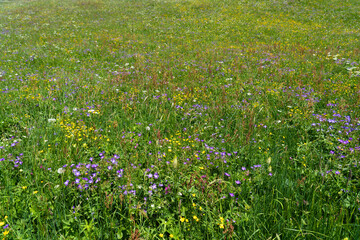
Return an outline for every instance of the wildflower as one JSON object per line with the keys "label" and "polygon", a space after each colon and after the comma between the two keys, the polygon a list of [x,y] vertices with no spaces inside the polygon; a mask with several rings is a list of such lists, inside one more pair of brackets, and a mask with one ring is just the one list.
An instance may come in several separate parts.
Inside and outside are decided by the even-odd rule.
{"label": "wildflower", "polygon": [[222,229],[225,227],[223,226],[225,225],[221,224],[218,226]]}
{"label": "wildflower", "polygon": [[6,224],[5,223],[5,222],[0,222],[0,227]]}
{"label": "wildflower", "polygon": [[4,231],[3,234],[5,236],[9,234],[9,231]]}
{"label": "wildflower", "polygon": [[234,197],[234,194],[233,193],[229,193],[230,196],[233,197]]}
{"label": "wildflower", "polygon": [[60,174],[63,174],[65,171],[65,169],[61,168],[60,168],[56,171]]}
{"label": "wildflower", "polygon": [[169,237],[172,238],[175,236],[172,234],[170,234]]}
{"label": "wildflower", "polygon": [[33,194],[37,194],[38,192],[39,191],[34,191]]}
{"label": "wildflower", "polygon": [[161,233],[159,235],[162,239],[164,235]]}
{"label": "wildflower", "polygon": [[169,184],[166,188],[165,186],[165,194],[168,194],[171,189]]}
{"label": "wildflower", "polygon": [[49,123],[56,122],[56,119],[51,119],[53,118],[49,119],[48,120]]}
{"label": "wildflower", "polygon": [[28,186],[23,186],[22,188],[24,191],[27,187]]}
{"label": "wildflower", "polygon": [[184,217],[180,217],[180,221],[183,222],[185,221],[185,218]]}
{"label": "wildflower", "polygon": [[242,183],[238,180],[234,182],[239,185],[240,184]]}
{"label": "wildflower", "polygon": [[227,175],[225,176],[230,177],[230,174],[229,174],[225,172],[224,175]]}

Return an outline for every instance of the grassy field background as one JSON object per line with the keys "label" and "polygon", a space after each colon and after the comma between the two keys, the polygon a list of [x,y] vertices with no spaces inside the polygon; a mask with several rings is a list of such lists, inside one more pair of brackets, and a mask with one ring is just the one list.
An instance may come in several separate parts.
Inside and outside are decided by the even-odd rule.
{"label": "grassy field background", "polygon": [[356,0],[223,0],[156,1],[148,0],[79,0],[47,1],[0,1],[0,239],[297,239],[360,239],[360,138],[360,2]]}

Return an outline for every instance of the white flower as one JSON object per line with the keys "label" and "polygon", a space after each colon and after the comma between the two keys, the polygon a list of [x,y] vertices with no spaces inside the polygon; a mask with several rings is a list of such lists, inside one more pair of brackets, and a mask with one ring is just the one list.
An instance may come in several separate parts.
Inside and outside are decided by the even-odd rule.
{"label": "white flower", "polygon": [[150,128],[149,125],[148,127],[147,125],[146,130],[148,130],[149,132]]}
{"label": "white flower", "polygon": [[60,174],[63,174],[65,171],[65,169],[61,168],[60,168],[56,171]]}
{"label": "white flower", "polygon": [[49,119],[48,120],[49,123],[54,122],[56,122],[56,119],[51,119],[53,118]]}

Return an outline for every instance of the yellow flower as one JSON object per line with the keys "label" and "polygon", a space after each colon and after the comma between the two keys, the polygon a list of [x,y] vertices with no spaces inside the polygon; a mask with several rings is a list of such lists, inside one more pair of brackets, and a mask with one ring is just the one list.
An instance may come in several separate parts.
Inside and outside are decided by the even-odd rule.
{"label": "yellow flower", "polygon": [[0,227],[4,225],[6,223],[4,222],[0,222]]}
{"label": "yellow flower", "polygon": [[8,217],[9,216],[5,216],[4,219],[6,220]]}
{"label": "yellow flower", "polygon": [[[181,217],[180,216],[180,221],[183,222],[185,221],[185,218]],[[0,224],[0,226],[1,226],[1,225]]]}
{"label": "yellow flower", "polygon": [[164,235],[161,233],[159,235],[162,239]]}
{"label": "yellow flower", "polygon": [[34,191],[33,194],[39,193],[38,192],[38,191]]}
{"label": "yellow flower", "polygon": [[6,232],[3,232],[4,237],[5,236],[9,234],[9,231],[4,231]]}
{"label": "yellow flower", "polygon": [[197,196],[195,195],[197,194],[192,194],[193,197]]}
{"label": "yellow flower", "polygon": [[196,205],[195,203],[192,204],[194,208]]}
{"label": "yellow flower", "polygon": [[170,234],[170,238],[173,238],[174,237],[173,234]]}
{"label": "yellow flower", "polygon": [[24,191],[27,187],[28,186],[23,186],[22,188]]}
{"label": "yellow flower", "polygon": [[222,229],[225,227],[223,226],[225,225],[221,224],[218,226]]}
{"label": "yellow flower", "polygon": [[347,237],[342,240],[349,240]]}

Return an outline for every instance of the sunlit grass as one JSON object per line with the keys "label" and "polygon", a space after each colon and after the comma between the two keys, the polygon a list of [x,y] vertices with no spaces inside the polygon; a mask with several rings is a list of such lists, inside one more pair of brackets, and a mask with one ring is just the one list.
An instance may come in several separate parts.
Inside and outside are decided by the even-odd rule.
{"label": "sunlit grass", "polygon": [[359,164],[360,71],[359,64],[360,4],[356,1],[231,1],[149,1],[104,1],[97,0],[65,1],[26,1],[0,2],[0,162],[0,233],[4,239],[297,239],[360,239]]}

